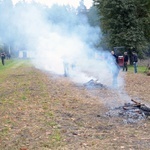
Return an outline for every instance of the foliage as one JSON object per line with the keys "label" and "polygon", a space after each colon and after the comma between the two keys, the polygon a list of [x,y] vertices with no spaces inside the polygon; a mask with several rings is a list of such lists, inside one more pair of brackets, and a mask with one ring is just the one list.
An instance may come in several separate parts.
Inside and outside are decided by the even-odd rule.
{"label": "foliage", "polygon": [[98,8],[99,12],[101,24],[100,25],[102,29],[103,33],[105,37],[104,39],[110,48],[112,48],[116,46],[124,46],[128,49],[132,51],[134,49],[136,49],[138,53],[139,52],[147,49],[148,44],[150,39],[150,1],[148,0],[111,0],[113,1],[107,0],[94,0],[94,5]]}
{"label": "foliage", "polygon": [[10,15],[12,12],[13,8],[13,4],[11,0],[4,0],[6,1],[2,1],[0,4],[0,23],[1,21],[0,26],[0,37],[3,42],[7,44],[7,43],[11,43],[11,37],[10,39],[12,31],[10,28],[10,27],[12,23],[12,21]]}
{"label": "foliage", "polygon": [[100,18],[98,14],[98,10],[97,7],[93,6],[88,10],[88,11],[87,15],[89,24],[92,26],[99,26],[100,24]]}

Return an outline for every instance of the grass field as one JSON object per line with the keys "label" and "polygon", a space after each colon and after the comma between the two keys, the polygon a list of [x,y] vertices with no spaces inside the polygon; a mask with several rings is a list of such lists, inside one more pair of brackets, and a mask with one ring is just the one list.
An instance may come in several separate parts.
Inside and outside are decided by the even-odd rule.
{"label": "grass field", "polygon": [[[147,66],[139,66],[137,67],[138,73],[145,73],[146,67]],[[130,72],[134,72],[134,68],[133,65],[129,65],[128,68],[129,73]]]}
{"label": "grass field", "polygon": [[138,67],[138,74],[134,75],[132,66],[129,66],[129,72],[123,74],[125,81],[125,91],[118,92],[117,90],[109,89],[102,89],[88,90],[83,87],[80,87],[71,82],[69,79],[62,76],[55,75],[55,76],[48,72],[43,72],[32,66],[29,60],[11,59],[13,60],[6,60],[5,66],[0,65],[0,150],[77,150],[121,150],[119,149],[128,150],[150,150],[150,120],[148,119],[135,124],[124,124],[122,118],[118,117],[113,118],[103,115],[109,110],[109,106],[117,104],[122,105],[123,97],[128,94],[128,96],[148,104],[150,103],[150,95],[149,91],[150,87],[150,78],[143,73],[144,67]]}
{"label": "grass field", "polygon": [[[0,67],[0,82],[1,86],[0,93],[0,120],[1,124],[0,129],[0,143],[1,145],[0,149],[19,149],[25,145],[26,148],[28,145],[27,143],[35,140],[34,144],[30,147],[36,147],[36,142],[38,139],[43,147],[47,147],[47,145],[53,145],[52,148],[58,147],[61,140],[61,136],[57,127],[53,128],[56,125],[53,111],[48,109],[48,107],[51,107],[50,100],[46,87],[43,83],[42,76],[40,80],[41,73],[38,77],[38,70],[36,73],[30,64],[29,60],[6,60],[5,65]],[[48,127],[52,131],[46,131]],[[42,134],[43,131],[46,134]],[[34,133],[34,139],[32,136]],[[43,142],[42,140],[39,140],[43,138]],[[4,145],[7,143],[7,146]]]}

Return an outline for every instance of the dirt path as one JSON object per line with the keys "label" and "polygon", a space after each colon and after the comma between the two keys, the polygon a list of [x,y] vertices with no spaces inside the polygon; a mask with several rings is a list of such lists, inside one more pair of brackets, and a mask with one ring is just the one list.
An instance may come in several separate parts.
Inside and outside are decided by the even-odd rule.
{"label": "dirt path", "polygon": [[111,107],[119,106],[128,101],[132,98],[150,104],[150,93],[148,89],[150,89],[150,77],[140,74],[130,74],[132,73],[122,74],[126,82],[124,89],[115,90],[110,88],[86,89],[85,87],[76,85],[67,78],[59,76],[53,76],[52,74],[43,72],[32,67],[18,67],[18,69],[12,70],[8,75],[5,81],[1,82],[0,96],[1,94],[0,103],[0,120],[1,124],[0,129],[0,149],[7,150],[18,150],[24,148],[27,150],[76,150],[74,149],[83,150],[118,150],[122,149],[129,150],[140,149],[149,150],[150,148],[150,140],[149,136],[150,132],[150,124],[149,120],[146,120],[137,124],[125,124],[122,122],[122,118],[117,117],[113,118],[106,117],[105,114]]}

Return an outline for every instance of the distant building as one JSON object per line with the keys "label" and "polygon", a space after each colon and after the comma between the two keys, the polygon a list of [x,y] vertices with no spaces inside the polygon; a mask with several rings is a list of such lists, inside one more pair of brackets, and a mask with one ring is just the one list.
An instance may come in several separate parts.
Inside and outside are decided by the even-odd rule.
{"label": "distant building", "polygon": [[24,50],[20,50],[18,56],[20,58],[33,58],[34,56],[33,52]]}

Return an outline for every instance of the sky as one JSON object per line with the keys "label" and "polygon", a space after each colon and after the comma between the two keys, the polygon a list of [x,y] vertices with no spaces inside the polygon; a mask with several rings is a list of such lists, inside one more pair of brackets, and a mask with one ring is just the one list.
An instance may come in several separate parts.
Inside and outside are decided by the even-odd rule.
{"label": "sky", "polygon": [[[66,6],[68,4],[75,7],[78,7],[79,3],[80,0],[35,0],[33,1],[39,2],[45,4],[49,6],[51,6],[51,5],[56,3],[61,5],[65,4]],[[87,8],[90,8],[92,6],[93,0],[84,0],[84,3]],[[12,0],[14,4],[18,2],[20,0]],[[32,0],[25,0],[26,2],[30,2]]]}

